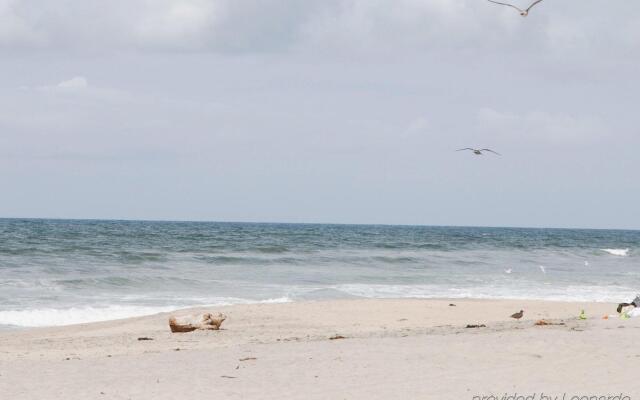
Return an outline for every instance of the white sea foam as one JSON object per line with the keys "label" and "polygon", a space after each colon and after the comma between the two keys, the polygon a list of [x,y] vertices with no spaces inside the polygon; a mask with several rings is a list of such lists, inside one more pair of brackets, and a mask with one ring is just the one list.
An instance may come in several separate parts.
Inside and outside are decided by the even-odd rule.
{"label": "white sea foam", "polygon": [[[0,325],[8,325],[22,327],[33,327],[60,326],[113,320],[144,316],[173,311],[177,309],[188,308],[188,306],[175,306],[153,307],[122,305],[112,305],[103,307],[77,307],[62,309],[45,308],[39,309],[0,311]],[[284,303],[292,301],[287,296],[262,300],[235,299],[235,298],[208,300],[206,305],[202,304],[194,304],[193,307],[203,307],[242,304],[264,303],[269,304]]]}
{"label": "white sea foam", "polygon": [[608,253],[612,255],[623,257],[628,256],[629,252],[630,249],[626,248],[627,249],[600,249],[603,251]]}
{"label": "white sea foam", "polygon": [[254,300],[238,298],[227,298],[223,300],[202,300],[201,304],[205,305],[197,305],[198,307],[205,306],[218,306],[225,305],[248,304],[272,304],[287,303],[292,301],[292,299],[286,296],[281,297],[272,298],[261,300]]}
{"label": "white sea foam", "polygon": [[272,304],[287,303],[292,301],[290,298],[285,296],[286,297],[282,297],[270,299],[259,301],[259,303],[268,304]]}
{"label": "white sea foam", "polygon": [[600,286],[586,285],[564,286],[560,287],[551,285],[537,286],[507,287],[503,286],[482,286],[471,288],[454,288],[437,285],[382,285],[348,284],[335,286],[334,288],[354,296],[366,298],[408,298],[423,299],[446,298],[493,299],[541,300],[558,301],[595,302],[618,302],[622,299],[633,297],[634,288],[615,286]]}
{"label": "white sea foam", "polygon": [[0,324],[27,327],[60,326],[83,323],[96,322],[142,316],[171,311],[176,307],[156,307],[124,306],[114,305],[105,307],[82,307],[63,309],[39,309],[4,311],[0,311]]}

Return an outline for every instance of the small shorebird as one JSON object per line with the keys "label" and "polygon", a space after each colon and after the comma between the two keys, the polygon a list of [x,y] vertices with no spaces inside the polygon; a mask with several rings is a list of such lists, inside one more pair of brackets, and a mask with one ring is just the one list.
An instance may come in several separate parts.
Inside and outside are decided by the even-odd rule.
{"label": "small shorebird", "polygon": [[521,310],[520,311],[511,315],[510,317],[516,319],[516,320],[520,320],[523,316],[525,311]]}
{"label": "small shorebird", "polygon": [[483,152],[487,151],[493,153],[497,155],[501,155],[500,154],[492,150],[487,148],[483,149],[465,148],[456,150],[457,151],[463,151],[467,150],[471,151],[476,155],[483,155]]}
{"label": "small shorebird", "polygon": [[539,267],[543,274],[546,274],[546,268],[544,266],[540,265]]}
{"label": "small shorebird", "polygon": [[509,269],[505,269],[504,272],[507,274],[511,274],[512,272],[512,268],[507,268]]}
{"label": "small shorebird", "polygon": [[537,4],[541,2],[543,0],[537,0],[532,3],[529,7],[525,9],[521,9],[511,4],[505,3],[500,2],[492,0],[487,0],[492,3],[506,6],[511,7],[515,9],[519,12],[521,16],[525,17],[528,16],[529,12],[533,6],[534,7]]}

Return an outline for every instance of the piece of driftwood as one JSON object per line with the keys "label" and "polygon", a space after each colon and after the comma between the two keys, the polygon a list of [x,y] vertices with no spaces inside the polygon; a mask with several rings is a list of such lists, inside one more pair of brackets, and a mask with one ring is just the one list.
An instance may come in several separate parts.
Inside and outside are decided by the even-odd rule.
{"label": "piece of driftwood", "polygon": [[476,328],[483,328],[487,326],[484,324],[469,324],[465,326],[467,329]]}
{"label": "piece of driftwood", "polygon": [[199,315],[183,316],[178,317],[172,316],[169,319],[169,325],[172,332],[189,332],[197,330],[219,330],[221,325],[226,318],[225,314],[219,313],[216,315],[209,313],[197,314]]}

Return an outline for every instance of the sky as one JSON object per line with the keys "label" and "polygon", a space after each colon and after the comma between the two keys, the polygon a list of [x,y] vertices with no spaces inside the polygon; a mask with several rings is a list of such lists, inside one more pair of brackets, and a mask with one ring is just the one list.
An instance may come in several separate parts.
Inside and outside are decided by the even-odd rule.
{"label": "sky", "polygon": [[[0,217],[22,217],[504,226],[613,228],[640,229],[638,97],[640,92],[640,2],[589,0],[544,0],[524,19],[513,9],[475,0],[0,0]],[[489,147],[503,154],[479,156],[455,150],[466,147]]]}

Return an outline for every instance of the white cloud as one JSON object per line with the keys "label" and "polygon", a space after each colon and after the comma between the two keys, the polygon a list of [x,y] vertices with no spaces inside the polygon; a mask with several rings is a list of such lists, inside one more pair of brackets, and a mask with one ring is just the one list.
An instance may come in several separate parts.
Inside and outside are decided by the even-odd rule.
{"label": "white cloud", "polygon": [[166,0],[162,1],[147,1],[143,3],[146,11],[139,16],[139,22],[133,28],[140,45],[190,47],[197,48],[205,46],[207,35],[216,21],[218,2],[199,0],[179,1]]}
{"label": "white cloud", "polygon": [[14,10],[18,3],[16,0],[0,0],[0,47],[10,47],[8,48],[37,44],[40,40],[39,35],[30,27],[30,23],[16,14]]}
{"label": "white cloud", "polygon": [[407,52],[452,49],[477,52],[558,50],[567,51],[609,46],[612,38],[624,38],[628,45],[638,46],[640,42],[635,15],[640,14],[640,3],[612,5],[618,11],[625,7],[631,9],[616,15],[616,27],[611,30],[609,15],[598,12],[599,2],[587,1],[576,11],[575,7],[557,2],[541,4],[530,17],[523,19],[511,10],[474,0],[335,0],[313,1],[287,0],[114,0],[107,3],[94,0],[66,0],[63,7],[58,0],[0,0],[0,49],[19,47],[29,48],[70,49],[89,52],[108,49],[131,49],[212,52],[260,52],[287,49],[315,51],[369,51],[394,49]]}
{"label": "white cloud", "polygon": [[[439,48],[443,46],[475,45],[481,43],[479,35],[484,31],[483,24],[488,16],[495,21],[494,27],[500,30],[503,24],[492,15],[479,13],[477,7],[471,4],[458,1],[440,0],[421,1],[415,0],[397,0],[392,3],[386,0],[353,0],[337,2],[336,7],[328,7],[305,27],[305,33],[309,40],[321,46],[356,48],[371,50],[393,47],[410,47],[416,49]],[[485,36],[482,41],[487,40]]]}
{"label": "white cloud", "polygon": [[110,89],[90,88],[89,83],[87,78],[83,76],[76,76],[69,79],[63,80],[55,84],[48,84],[34,87],[24,86],[20,87],[20,90],[27,92],[34,91],[45,93],[54,94],[58,93],[59,94],[66,93],[70,94],[89,93],[95,94]]}
{"label": "white cloud", "polygon": [[81,76],[77,76],[68,80],[62,81],[55,86],[60,89],[67,90],[80,90],[88,88],[88,81],[85,77]]}
{"label": "white cloud", "polygon": [[425,117],[418,117],[409,123],[408,127],[405,131],[405,135],[408,136],[423,134],[431,127],[430,120]]}
{"label": "white cloud", "polygon": [[575,116],[564,112],[530,111],[519,114],[518,113],[502,112],[489,108],[482,108],[477,112],[477,117],[480,124],[486,131],[500,135],[504,138],[527,143],[547,143],[561,145],[579,146],[596,141],[608,135],[608,129],[602,119],[595,115],[585,115]]}

